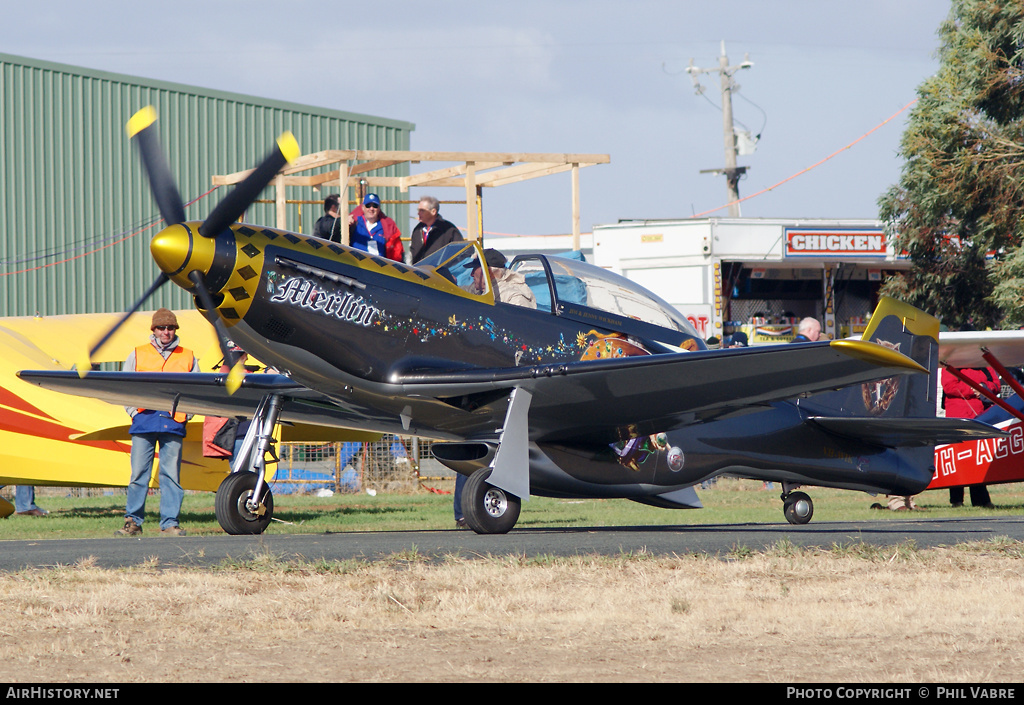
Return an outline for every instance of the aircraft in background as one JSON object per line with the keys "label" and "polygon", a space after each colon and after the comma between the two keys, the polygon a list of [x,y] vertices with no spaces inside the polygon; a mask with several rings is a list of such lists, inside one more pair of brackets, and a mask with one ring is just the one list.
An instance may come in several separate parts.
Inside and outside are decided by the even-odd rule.
{"label": "aircraft in background", "polygon": [[960,378],[992,404],[977,420],[996,426],[1008,435],[1003,438],[989,438],[936,446],[935,452],[935,471],[927,489],[943,489],[981,484],[997,484],[1024,481],[1024,388],[1016,376],[1006,368],[1024,367],[1024,331],[943,332],[939,336],[939,362],[955,374],[957,369],[993,367],[1003,383],[1015,392],[1010,399],[1001,399],[964,376]]}
{"label": "aircraft in background", "polygon": [[[81,359],[85,346],[117,323],[122,314],[79,314],[42,317],[0,317],[0,485],[21,485],[86,487],[125,487],[130,477],[130,420],[123,406],[94,399],[72,397],[25,382],[16,375],[21,369],[68,370]],[[202,417],[197,417],[189,421],[183,449],[180,481],[185,490],[215,491],[230,471],[230,464],[223,459],[202,456]],[[217,370],[222,356],[216,332],[197,310],[175,311],[181,327],[183,344],[195,351],[202,370]],[[116,333],[92,359],[92,364],[123,362],[130,350],[148,339],[151,314],[138,313],[127,318]],[[352,434],[341,434],[329,429],[290,426],[276,429],[274,439],[289,441],[353,440]],[[157,488],[158,469],[155,464],[149,486]],[[365,440],[374,440],[379,436],[370,434]],[[266,472],[273,475],[273,461]]]}
{"label": "aircraft in background", "polygon": [[[467,523],[478,533],[507,533],[518,520],[522,500],[533,496],[626,498],[659,507],[700,508],[694,484],[722,473],[781,482],[784,515],[794,524],[810,521],[814,505],[800,486],[813,485],[891,494],[915,494],[929,485],[935,443],[1005,435],[987,425],[970,420],[935,418],[934,392],[939,323],[932,316],[889,299],[881,302],[862,339],[710,351],[683,315],[635,283],[584,262],[542,255],[520,255],[510,266],[535,293],[537,309],[501,303],[480,242],[453,243],[412,267],[300,233],[235,222],[282,167],[299,156],[290,133],[202,222],[186,222],[180,195],[158,144],[154,110],[145,108],[128,122],[167,227],[152,238],[151,251],[161,273],[133,310],[168,280],[187,290],[217,329],[225,358],[234,364],[227,337],[282,375],[168,374],[39,370],[19,372],[21,379],[41,387],[137,406],[228,416],[258,407],[244,448],[216,493],[217,518],[228,533],[259,533],[267,527],[273,510],[272,495],[259,464],[271,429],[279,420],[433,438],[432,452],[440,462],[468,477],[462,497]],[[476,269],[482,271],[482,290],[469,290]]]}
{"label": "aircraft in background", "polygon": [[[27,367],[52,370],[68,370],[81,358],[81,347],[112,327],[121,316],[117,314],[86,314],[39,317],[0,317],[0,485],[126,487],[130,475],[129,456],[130,451],[129,418],[123,407],[92,399],[77,399],[23,382],[16,372]],[[190,422],[182,458],[181,483],[186,489],[215,491],[229,470],[227,462],[201,456],[202,418]],[[185,344],[194,349],[203,369],[213,369],[221,354],[216,334],[201,314],[194,311],[177,311]],[[148,339],[150,314],[131,315],[108,345],[94,358],[94,363],[123,362],[131,349]],[[157,487],[156,466],[150,486]]]}

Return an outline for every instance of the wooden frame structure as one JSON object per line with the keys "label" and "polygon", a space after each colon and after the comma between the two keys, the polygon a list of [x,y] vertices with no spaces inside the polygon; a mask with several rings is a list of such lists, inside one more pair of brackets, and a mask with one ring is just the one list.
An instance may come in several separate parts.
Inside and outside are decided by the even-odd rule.
{"label": "wooden frame structure", "polygon": [[[290,186],[311,187],[318,190],[324,187],[337,187],[340,191],[343,204],[349,200],[349,188],[365,184],[368,188],[395,187],[405,193],[412,187],[461,187],[465,190],[467,213],[467,239],[479,239],[482,228],[478,199],[482,200],[482,188],[500,186],[571,170],[571,205],[574,248],[579,249],[579,168],[587,166],[610,163],[610,155],[594,154],[388,151],[382,150],[327,150],[302,156],[281,171],[274,182],[276,191],[277,227],[285,228],[286,187]],[[451,165],[404,176],[376,176],[373,172],[404,163],[414,164],[435,163],[453,163]],[[249,170],[226,175],[214,175],[212,182],[214,186],[237,184],[249,174]],[[347,229],[342,228],[342,236],[347,242]],[[303,173],[320,169],[314,174]]]}

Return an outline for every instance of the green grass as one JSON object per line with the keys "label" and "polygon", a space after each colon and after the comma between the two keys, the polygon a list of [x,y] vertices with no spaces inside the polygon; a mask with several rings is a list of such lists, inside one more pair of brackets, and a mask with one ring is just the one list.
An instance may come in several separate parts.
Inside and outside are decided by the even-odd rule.
{"label": "green grass", "polygon": [[[706,508],[686,511],[653,508],[625,500],[571,500],[534,497],[524,504],[518,528],[537,528],[730,524],[784,522],[778,488],[765,491],[760,482],[724,479],[708,490],[697,490]],[[325,498],[308,495],[275,495],[275,519],[267,533],[286,534],[397,530],[402,531],[453,529],[452,495],[423,492],[408,494],[338,494]],[[37,488],[37,503],[51,512],[43,518],[14,516],[0,522],[0,540],[110,537],[123,523],[124,491],[112,490],[106,496],[72,497],[66,488]],[[910,518],[966,517],[1020,515],[1024,509],[1024,484],[1016,483],[989,487],[997,509],[950,508],[946,490],[923,493],[915,499],[925,511],[912,513],[871,510],[870,504],[886,500],[858,492],[804,487],[815,502],[814,521],[904,520]],[[223,533],[214,516],[214,495],[210,493],[187,493],[180,517],[182,525],[192,535],[213,535]],[[149,497],[146,533],[156,531],[159,496]],[[450,484],[434,483],[438,488],[450,488]],[[14,488],[4,488],[7,497]]]}

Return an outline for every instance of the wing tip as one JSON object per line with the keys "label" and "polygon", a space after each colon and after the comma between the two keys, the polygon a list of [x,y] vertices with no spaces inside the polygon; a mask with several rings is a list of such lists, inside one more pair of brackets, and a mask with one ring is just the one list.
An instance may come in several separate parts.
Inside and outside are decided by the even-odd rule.
{"label": "wing tip", "polygon": [[929,373],[929,369],[904,354],[869,341],[861,340],[842,339],[831,341],[829,346],[850,357],[881,366],[892,367],[900,367],[914,372]]}

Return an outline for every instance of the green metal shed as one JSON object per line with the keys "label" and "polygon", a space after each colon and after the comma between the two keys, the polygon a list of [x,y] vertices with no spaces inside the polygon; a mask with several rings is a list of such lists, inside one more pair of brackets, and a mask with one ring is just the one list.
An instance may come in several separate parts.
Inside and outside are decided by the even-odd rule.
{"label": "green metal shed", "polygon": [[[0,316],[126,311],[158,274],[147,245],[162,224],[146,178],[125,132],[125,122],[140,108],[152,104],[158,112],[161,139],[186,207],[186,217],[200,221],[226,193],[211,186],[211,176],[252,168],[264,157],[281,131],[292,130],[304,154],[332,149],[410,150],[411,123],[87,69],[0,53]],[[309,233],[323,208],[310,203],[288,207],[288,229]],[[188,296],[176,287],[164,287],[145,308],[192,306]],[[277,222],[273,203],[257,203],[246,213],[245,221],[272,226]],[[327,194],[308,189],[306,193],[289,190],[289,200],[321,201]],[[407,163],[379,173],[391,176],[408,176]],[[403,205],[391,214],[401,226],[408,221]],[[382,199],[399,199],[398,189],[381,189]],[[260,198],[273,200],[271,187]]]}

